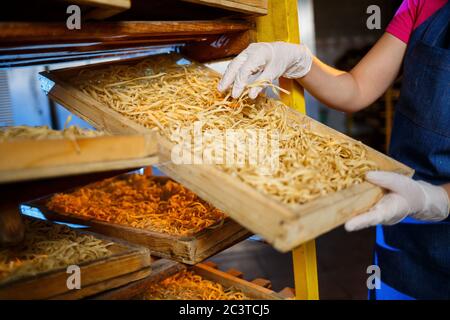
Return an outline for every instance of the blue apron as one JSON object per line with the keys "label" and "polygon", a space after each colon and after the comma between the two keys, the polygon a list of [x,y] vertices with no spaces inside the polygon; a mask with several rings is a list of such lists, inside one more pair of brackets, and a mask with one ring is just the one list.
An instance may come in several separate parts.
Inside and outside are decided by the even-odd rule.
{"label": "blue apron", "polygon": [[[391,156],[416,170],[414,178],[436,184],[450,183],[450,8],[450,1],[444,6],[414,31],[409,42],[404,61],[403,83],[399,102],[396,108],[390,151]],[[381,288],[369,291],[370,299],[450,299],[450,219],[437,223],[426,223],[408,218],[395,226],[377,226],[377,239],[375,249],[375,262],[381,269]]]}

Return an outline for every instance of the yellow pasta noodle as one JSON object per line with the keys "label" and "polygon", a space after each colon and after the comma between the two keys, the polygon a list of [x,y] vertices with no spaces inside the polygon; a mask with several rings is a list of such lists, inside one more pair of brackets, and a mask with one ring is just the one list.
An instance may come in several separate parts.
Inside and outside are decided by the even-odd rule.
{"label": "yellow pasta noodle", "polygon": [[142,296],[143,299],[148,300],[249,300],[249,298],[242,292],[233,288],[225,289],[221,284],[205,279],[191,271],[185,270],[163,280],[158,283],[152,284]]}
{"label": "yellow pasta noodle", "polygon": [[46,126],[38,126],[34,127],[26,126],[15,126],[11,127],[6,127],[0,128],[0,142],[15,140],[26,139],[32,139],[36,140],[47,139],[63,139],[61,138],[73,139],[85,137],[93,137],[102,135],[102,133],[98,131],[89,130],[80,128],[75,126],[71,126],[62,130],[55,130],[51,129]]}
{"label": "yellow pasta noodle", "polygon": [[53,196],[46,204],[49,209],[59,213],[80,216],[107,222],[174,235],[192,235],[199,231],[212,226],[225,218],[224,213],[202,200],[195,194],[183,186],[169,179],[135,174],[131,174],[118,178],[112,178],[93,183],[69,193],[60,193]]}

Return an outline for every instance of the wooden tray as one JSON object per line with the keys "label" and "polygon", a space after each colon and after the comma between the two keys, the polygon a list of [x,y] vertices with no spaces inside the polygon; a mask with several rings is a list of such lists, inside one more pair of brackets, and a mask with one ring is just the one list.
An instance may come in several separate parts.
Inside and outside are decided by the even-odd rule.
{"label": "wooden tray", "polygon": [[268,10],[268,0],[234,0],[230,1],[216,0],[182,0],[182,1],[205,5],[227,9],[227,10],[241,12],[249,14],[263,15],[267,14]]}
{"label": "wooden tray", "polygon": [[[160,137],[159,168],[169,176],[181,183],[210,203],[228,214],[232,218],[251,231],[261,235],[278,250],[286,252],[341,225],[351,218],[373,206],[383,196],[383,190],[378,186],[365,182],[319,198],[302,205],[288,206],[262,193],[211,165],[176,165],[170,162],[171,143]],[[141,133],[154,131],[145,128],[83,93],[67,82],[69,78],[77,75],[80,70],[101,68],[111,64],[136,63],[136,59],[119,62],[112,62],[46,72],[41,74],[52,81],[53,86],[48,88],[48,96],[100,129],[116,133],[129,132]],[[411,176],[414,173],[412,169],[367,146],[369,159],[377,163],[380,169]],[[313,130],[350,141],[356,141],[292,109],[290,118],[308,126]],[[126,128],[115,124],[130,124]],[[110,119],[106,123],[100,119]],[[211,74],[216,73],[210,69]]]}
{"label": "wooden tray", "polygon": [[180,264],[176,264],[164,259],[162,259],[153,263],[153,272],[150,276],[122,287],[105,292],[94,297],[94,299],[107,300],[116,300],[131,299],[145,292],[150,285],[160,281],[181,271],[187,269],[191,270],[205,279],[221,284],[226,288],[232,287],[241,291],[247,296],[253,300],[282,300],[286,298],[270,289],[257,284],[261,282],[256,280],[251,282],[244,280],[229,273],[221,271],[216,268],[203,263],[188,267]]}
{"label": "wooden tray", "polygon": [[123,135],[119,136],[106,136],[79,138],[74,141],[67,139],[47,139],[41,140],[23,139],[0,142],[0,183],[35,179],[94,172],[134,168],[152,165],[157,162],[157,143],[153,136],[137,135]]}
{"label": "wooden tray", "polygon": [[265,288],[261,286],[234,276],[227,273],[204,264],[198,264],[190,269],[204,278],[221,284],[226,288],[232,287],[237,289],[241,291],[250,298],[256,300],[282,300],[283,298],[272,290]]}
{"label": "wooden tray", "polygon": [[[250,232],[229,218],[197,233],[191,236],[176,236],[158,232],[135,228],[74,215],[68,215],[59,213],[49,210],[46,206],[47,201],[54,195],[50,195],[24,204],[39,209],[48,220],[72,223],[89,226],[89,230],[145,246],[151,250],[152,255],[171,259],[188,264],[195,264],[229,247],[234,244],[251,236]],[[158,177],[158,179],[166,180],[169,178],[163,177]],[[120,179],[122,175],[115,178]]]}
{"label": "wooden tray", "polygon": [[0,299],[80,299],[109,289],[118,287],[135,280],[145,278],[151,274],[151,269],[150,265],[151,261],[148,249],[118,240],[98,235],[93,236],[115,244],[108,248],[114,252],[111,256],[80,264],[81,274],[81,289],[73,290],[68,289],[66,283],[68,276],[65,268],[51,271],[19,279],[13,282],[0,286]]}
{"label": "wooden tray", "polygon": [[77,4],[81,6],[88,6],[89,8],[87,12],[83,12],[85,19],[95,19],[99,20],[108,18],[115,15],[127,10],[131,8],[131,0],[116,0],[112,1],[96,0],[63,0],[71,4]]}

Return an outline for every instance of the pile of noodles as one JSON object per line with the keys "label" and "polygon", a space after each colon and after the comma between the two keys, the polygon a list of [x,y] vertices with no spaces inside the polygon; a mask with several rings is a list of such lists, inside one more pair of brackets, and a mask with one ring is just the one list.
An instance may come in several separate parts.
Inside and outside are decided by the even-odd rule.
{"label": "pile of noodles", "polygon": [[17,246],[0,249],[0,285],[22,278],[35,275],[69,266],[99,259],[111,255],[111,251],[107,248],[112,244],[105,242],[90,235],[80,234],[65,226],[37,220],[27,220],[25,222],[25,237],[24,242]]}
{"label": "pile of noodles", "polygon": [[143,229],[175,235],[192,235],[200,231],[223,221],[225,214],[201,199],[195,194],[181,185],[169,179],[135,174],[131,174],[118,178],[113,178],[93,183],[69,193],[57,193],[46,204],[49,209],[62,214],[71,215]]}
{"label": "pile of noodles", "polygon": [[191,271],[185,270],[163,280],[158,283],[152,284],[142,296],[143,299],[148,300],[250,300],[244,293],[241,292],[232,288],[226,289],[220,284],[203,278]]}

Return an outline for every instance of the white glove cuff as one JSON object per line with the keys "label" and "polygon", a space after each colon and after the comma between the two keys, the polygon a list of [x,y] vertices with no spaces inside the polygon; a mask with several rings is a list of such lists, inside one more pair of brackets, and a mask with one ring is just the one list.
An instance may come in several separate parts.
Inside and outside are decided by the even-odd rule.
{"label": "white glove cuff", "polygon": [[419,220],[436,221],[440,221],[445,219],[448,217],[450,208],[450,202],[448,194],[444,188],[437,186],[431,184],[423,181],[417,181],[418,185],[422,188],[425,196],[425,203],[422,211],[416,213],[411,216]]}
{"label": "white glove cuff", "polygon": [[294,63],[284,72],[283,76],[290,79],[301,78],[305,76],[311,70],[313,59],[313,55],[307,46],[301,44],[297,45],[297,49],[295,56]]}

